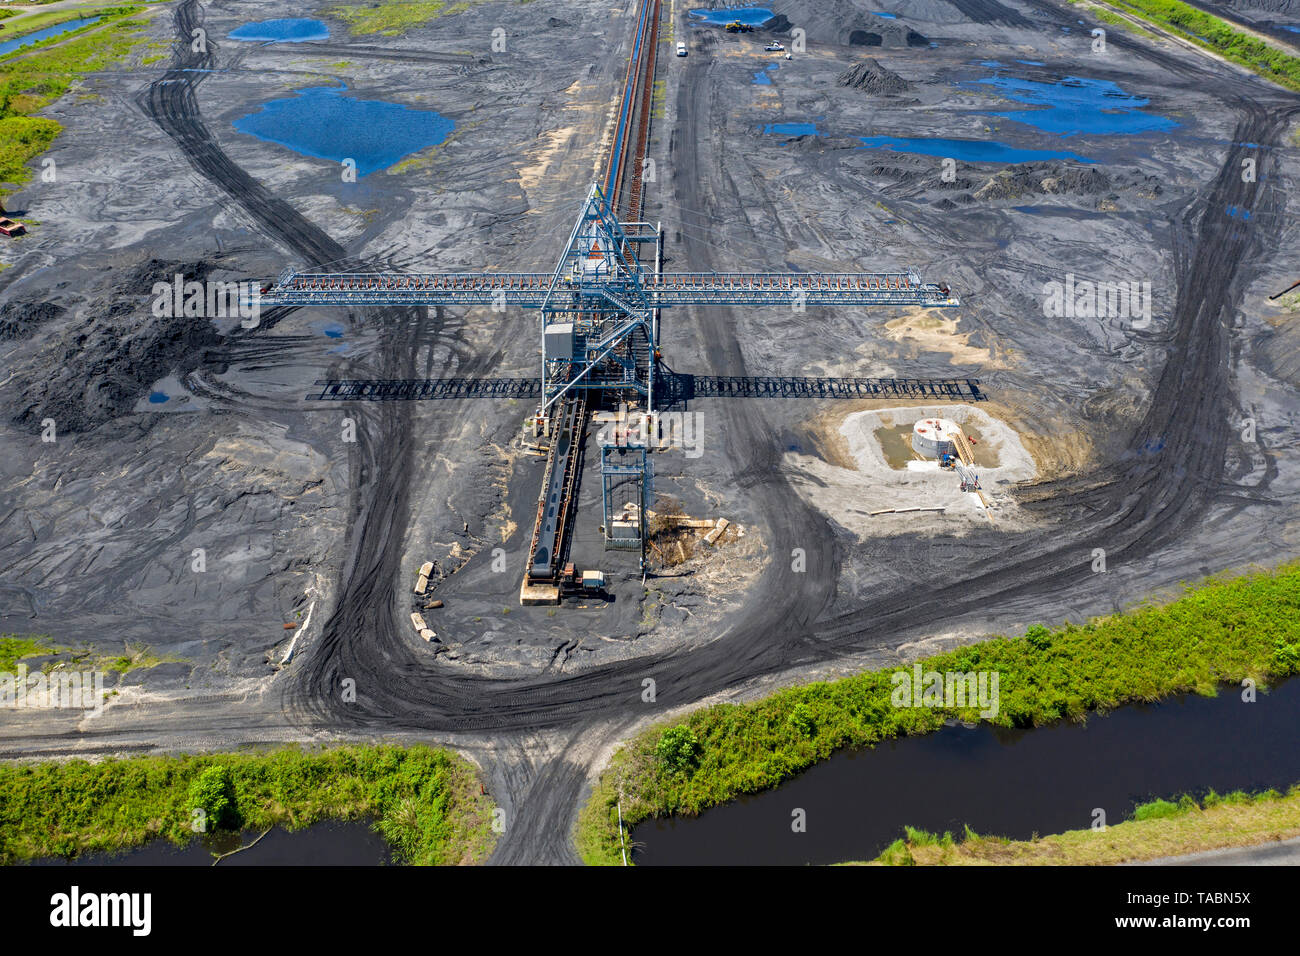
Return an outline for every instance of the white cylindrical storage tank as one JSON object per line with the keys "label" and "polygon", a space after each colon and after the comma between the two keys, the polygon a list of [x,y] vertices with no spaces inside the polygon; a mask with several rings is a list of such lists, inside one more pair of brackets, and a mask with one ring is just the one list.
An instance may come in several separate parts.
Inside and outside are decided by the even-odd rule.
{"label": "white cylindrical storage tank", "polygon": [[943,455],[955,454],[955,437],[959,432],[959,426],[950,420],[935,418],[928,418],[917,421],[914,426],[912,438],[912,447],[917,453],[930,458],[938,458]]}

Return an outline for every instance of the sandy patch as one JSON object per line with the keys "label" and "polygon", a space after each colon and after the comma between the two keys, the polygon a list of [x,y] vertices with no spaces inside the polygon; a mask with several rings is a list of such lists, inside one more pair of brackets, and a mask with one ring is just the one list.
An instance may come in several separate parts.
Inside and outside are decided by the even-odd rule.
{"label": "sandy patch", "polygon": [[520,185],[525,191],[534,189],[542,180],[553,164],[558,153],[573,137],[577,130],[576,125],[544,132],[539,138],[541,144],[529,152],[532,164],[520,170],[517,178]]}
{"label": "sandy patch", "polygon": [[940,309],[911,309],[912,314],[885,323],[886,337],[895,342],[916,344],[918,351],[929,351],[949,353],[952,364],[979,364],[987,367],[1006,368],[1006,363],[994,357],[991,350],[974,347],[968,343],[970,333],[956,333],[960,318],[947,318]]}

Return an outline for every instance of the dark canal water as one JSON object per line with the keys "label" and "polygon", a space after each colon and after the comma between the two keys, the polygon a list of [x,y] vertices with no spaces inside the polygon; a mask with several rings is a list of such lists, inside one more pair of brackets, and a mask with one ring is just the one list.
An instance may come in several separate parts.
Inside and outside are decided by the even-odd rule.
{"label": "dark canal water", "polygon": [[[723,805],[693,818],[643,822],[633,830],[634,862],[641,865],[756,864],[821,864],[874,858],[909,826],[960,836],[966,824],[979,833],[1021,839],[1091,826],[1098,807],[1111,825],[1130,817],[1135,805],[1157,797],[1287,787],[1300,781],[1300,680],[1290,680],[1251,703],[1242,702],[1240,688],[1224,687],[1216,698],[1178,697],[1156,704],[1127,707],[1081,725],[1068,723],[1021,731],[953,726],[931,735],[882,743],[873,750],[842,752],[774,790]],[[806,813],[806,833],[792,832],[792,813],[799,808]]]}
{"label": "dark canal water", "polygon": [[[328,821],[294,832],[275,828],[253,846],[222,859],[218,866],[374,866],[392,863],[391,849],[384,839],[365,822]],[[211,866],[216,855],[234,850],[256,840],[260,831],[246,831],[241,834],[226,834],[205,840],[196,840],[181,848],[165,840],[157,840],[120,855],[87,855],[70,862],[62,860],[40,860],[34,865],[195,866]]]}

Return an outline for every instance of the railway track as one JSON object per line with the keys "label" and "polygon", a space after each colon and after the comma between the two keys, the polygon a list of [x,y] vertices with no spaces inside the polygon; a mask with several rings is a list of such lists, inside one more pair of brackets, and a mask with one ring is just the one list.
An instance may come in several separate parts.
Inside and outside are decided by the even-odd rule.
{"label": "railway track", "polygon": [[[638,216],[643,195],[643,173],[653,95],[661,0],[643,0],[618,110],[614,137],[604,171],[604,190],[612,207],[633,220]],[[552,438],[529,551],[523,589],[557,582],[563,565],[576,495],[588,404],[580,391],[572,390],[551,416]],[[640,255],[635,243],[626,253],[632,256]]]}
{"label": "railway track", "polygon": [[621,98],[614,139],[605,168],[603,188],[613,208],[627,221],[638,219],[643,196],[642,178],[652,102],[661,5],[660,0],[642,0],[639,18]]}

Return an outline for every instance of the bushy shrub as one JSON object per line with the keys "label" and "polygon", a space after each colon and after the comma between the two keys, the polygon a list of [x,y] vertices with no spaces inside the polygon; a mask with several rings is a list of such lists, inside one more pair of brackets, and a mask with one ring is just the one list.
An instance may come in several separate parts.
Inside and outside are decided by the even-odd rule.
{"label": "bushy shrub", "polygon": [[699,741],[693,730],[685,726],[675,726],[664,731],[656,747],[656,754],[672,772],[688,772],[694,769],[698,761],[700,749]]}
{"label": "bushy shrub", "polygon": [[228,766],[217,764],[205,769],[192,781],[189,790],[190,811],[201,811],[205,822],[205,830],[230,829],[238,825],[233,781]]}
{"label": "bushy shrub", "polygon": [[817,726],[813,711],[807,704],[800,702],[793,707],[787,719],[788,724],[799,734],[804,737],[810,738],[815,735]]}

